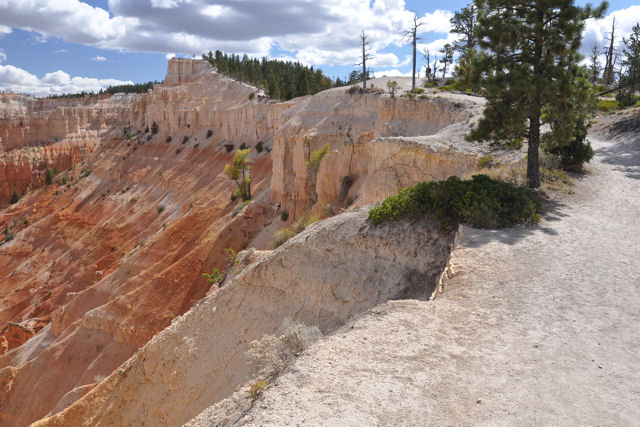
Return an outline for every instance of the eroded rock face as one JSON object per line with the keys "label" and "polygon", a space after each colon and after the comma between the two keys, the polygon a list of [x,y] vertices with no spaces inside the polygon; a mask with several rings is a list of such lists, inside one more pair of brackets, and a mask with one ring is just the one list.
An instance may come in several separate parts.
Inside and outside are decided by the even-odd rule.
{"label": "eroded rock face", "polygon": [[[440,139],[448,142],[451,146],[437,151],[429,141],[407,139],[411,137],[437,134],[451,124],[468,120],[480,111],[480,105],[471,99],[460,101],[437,99],[421,99],[413,101],[399,98],[382,97],[379,93],[345,96],[345,88],[339,88],[326,91],[300,102],[284,114],[288,121],[274,134],[273,157],[274,166],[271,187],[271,200],[280,204],[295,219],[314,207],[321,211],[327,203],[340,202],[335,198],[345,198],[347,194],[342,194],[343,179],[348,176],[367,183],[360,205],[387,197],[406,185],[430,179],[437,179],[455,174],[467,173],[475,169],[477,152],[471,150],[464,154],[469,147],[462,138],[469,127],[463,126],[455,132],[442,135]],[[332,152],[322,160],[318,171],[310,170],[306,163],[311,153],[328,143]]]}
{"label": "eroded rock face", "polygon": [[352,316],[389,299],[428,297],[433,290],[438,276],[446,264],[455,235],[455,231],[441,231],[438,225],[428,220],[404,221],[373,227],[367,221],[367,209],[337,216],[315,225],[250,266],[233,281],[217,293],[208,297],[154,338],[106,380],[65,411],[36,425],[70,425],[83,423],[93,425],[179,425],[189,420],[212,403],[229,395],[248,378],[245,353],[249,342],[269,333],[274,333],[286,318],[318,327],[325,333],[333,331]]}
{"label": "eroded rock face", "polygon": [[[280,104],[254,95],[257,90],[194,64],[179,66],[171,63],[166,83],[143,95],[69,100],[33,100],[8,94],[0,121],[4,147],[0,164],[0,189],[12,192],[12,186],[24,185],[27,190],[20,202],[0,212],[0,253],[0,326],[35,319],[32,338],[11,344],[6,336],[0,336],[0,377],[7,385],[0,401],[0,420],[7,425],[25,425],[64,408],[93,388],[102,376],[111,388],[117,383],[110,374],[155,335],[207,294],[216,295],[201,274],[224,266],[224,248],[241,249],[279,217],[282,210],[291,210],[290,221],[313,210],[328,214],[323,207],[330,203],[338,209],[351,196],[359,204],[377,201],[405,185],[450,174],[462,174],[475,166],[476,150],[460,144],[467,125],[451,130],[446,123],[475,115],[477,107],[473,101],[388,99],[378,94],[349,96],[344,87]],[[263,298],[268,305],[247,331],[230,330],[221,341],[235,357],[222,355],[211,363],[220,385],[214,395],[193,391],[193,400],[176,419],[192,413],[208,399],[217,399],[246,378],[242,348],[248,340],[276,327],[285,314],[330,330],[354,313],[380,300],[396,297],[414,280],[387,259],[384,250],[373,259],[389,272],[365,265],[366,241],[378,242],[360,214],[345,224],[330,222],[348,234],[349,251],[335,241],[314,237],[315,246],[305,250],[298,239],[288,254],[275,257],[287,268],[258,266],[252,280],[237,278],[235,287],[251,294],[251,305]],[[292,272],[309,259],[318,259],[340,254],[343,264],[351,252],[361,258],[362,268],[380,288],[342,289],[352,278],[347,271],[340,272],[342,286],[328,276],[317,278],[308,271]],[[263,151],[253,153],[252,182],[254,202],[244,208],[229,198],[235,186],[221,172],[241,145],[254,147],[261,143]],[[241,296],[223,288],[222,295],[208,306],[224,313],[212,320],[235,323],[236,318],[253,315],[251,310],[234,313],[232,304],[242,304]],[[154,363],[146,367],[151,382],[181,388],[183,381]],[[321,161],[317,175],[305,166],[311,151],[329,142],[332,152]],[[41,187],[45,168],[56,166],[61,172],[54,184]],[[292,293],[298,285],[307,293],[306,282],[320,284],[327,289],[318,295]],[[112,407],[119,408],[129,400],[127,385],[113,397],[125,399]],[[152,406],[147,415],[175,419]],[[186,345],[186,362],[197,356]],[[343,190],[344,176],[353,176],[353,182]],[[46,133],[48,121],[63,121]],[[395,247],[393,257],[410,256]],[[416,260],[404,260],[423,273]],[[95,396],[90,391],[81,401],[88,402]],[[159,126],[156,135],[149,130],[154,122]],[[132,137],[126,140],[123,128],[127,126]],[[291,305],[277,305],[291,297]],[[254,280],[273,285],[259,287]],[[31,398],[37,385],[38,399]],[[278,282],[280,276],[294,282]]]}
{"label": "eroded rock face", "polygon": [[45,170],[55,168],[61,171],[68,169],[94,150],[100,143],[110,143],[120,136],[122,127],[130,121],[131,103],[133,97],[121,95],[110,97],[89,96],[81,98],[57,99],[39,99],[7,93],[0,93],[0,206],[6,205],[15,189],[21,195],[30,190],[42,186],[45,181]]}

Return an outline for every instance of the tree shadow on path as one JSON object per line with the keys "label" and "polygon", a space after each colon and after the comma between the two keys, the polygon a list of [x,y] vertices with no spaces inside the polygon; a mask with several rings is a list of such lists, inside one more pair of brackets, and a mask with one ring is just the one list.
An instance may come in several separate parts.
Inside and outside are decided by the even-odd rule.
{"label": "tree shadow on path", "polygon": [[550,225],[561,220],[568,215],[562,211],[566,205],[562,202],[543,197],[542,202],[542,221],[537,224],[526,224],[504,229],[478,229],[467,226],[463,226],[463,234],[459,243],[463,246],[469,248],[478,248],[494,241],[497,241],[507,245],[514,245],[520,241],[536,233],[541,232],[553,236],[559,233]]}
{"label": "tree shadow on path", "polygon": [[628,177],[634,179],[640,179],[640,135],[637,133],[631,135],[624,134],[611,140],[615,142],[605,147],[598,148],[597,152],[602,163],[608,164],[614,166],[613,169],[624,173]]}

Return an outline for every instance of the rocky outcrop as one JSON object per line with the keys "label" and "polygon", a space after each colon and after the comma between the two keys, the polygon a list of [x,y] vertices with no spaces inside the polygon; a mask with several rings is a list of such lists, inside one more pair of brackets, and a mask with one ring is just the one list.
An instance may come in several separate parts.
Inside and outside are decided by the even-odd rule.
{"label": "rocky outcrop", "polygon": [[21,195],[32,189],[42,186],[46,169],[67,170],[102,143],[109,143],[122,136],[122,127],[130,121],[130,117],[132,96],[119,95],[111,97],[88,96],[80,98],[36,99],[30,97],[5,93],[0,93],[0,206],[6,205],[15,189]]}
{"label": "rocky outcrop", "polygon": [[[480,104],[465,97],[431,98],[415,101],[389,98],[378,93],[350,96],[344,87],[279,104],[255,95],[257,89],[193,65],[193,69],[176,67],[178,84],[161,84],[143,95],[85,99],[34,100],[8,94],[2,123],[5,166],[0,187],[10,190],[17,182],[29,189],[18,203],[0,211],[0,326],[35,318],[32,338],[10,346],[6,336],[0,336],[0,372],[10,372],[10,385],[0,402],[0,417],[6,425],[25,425],[66,407],[86,392],[89,400],[98,378],[111,385],[116,377],[108,375],[170,323],[204,297],[215,298],[217,288],[211,288],[201,274],[225,266],[223,250],[229,247],[239,251],[260,234],[263,249],[270,245],[283,209],[291,212],[289,222],[313,209],[327,216],[333,214],[323,207],[332,204],[334,213],[351,198],[357,205],[379,200],[402,186],[452,173],[462,174],[472,168],[481,149],[461,143],[466,124],[453,128],[446,124],[475,116]],[[369,279],[383,287],[372,290],[360,282],[359,296],[349,299],[345,290],[308,296],[322,311],[307,305],[284,283],[261,288],[237,278],[235,286],[270,301],[261,316],[280,313],[271,320],[255,317],[256,326],[239,332],[240,342],[224,334],[237,361],[221,355],[219,361],[230,366],[230,374],[221,374],[218,394],[206,393],[191,406],[185,404],[185,414],[227,393],[231,385],[246,380],[241,345],[275,326],[280,315],[291,315],[330,330],[351,315],[378,301],[398,296],[392,275],[398,272],[382,250],[375,259]],[[239,146],[263,147],[254,151],[251,175],[254,201],[247,206],[229,199],[235,185],[221,173]],[[273,275],[292,278],[306,293],[304,282],[319,283],[317,277],[284,274],[306,263],[305,257],[287,257],[276,251],[278,261],[291,260],[284,271],[262,265],[261,281],[271,283]],[[241,297],[224,287],[213,306],[234,320],[233,304],[240,304]],[[305,163],[312,151],[329,142],[332,152],[321,161],[317,174],[308,170]],[[360,217],[362,231],[345,226],[355,249],[357,239],[378,239]],[[44,168],[55,166],[61,171],[52,185],[39,188]],[[68,123],[47,135],[39,121],[51,116]],[[161,366],[151,366],[155,385],[173,381],[171,373],[157,373]],[[344,250],[335,242],[323,241],[324,259]],[[280,308],[278,295],[291,296],[299,308]],[[294,247],[312,259],[320,259],[319,250]],[[337,287],[327,276],[322,286]],[[377,262],[390,269],[388,274],[375,266]],[[20,116],[26,129],[19,138]],[[352,177],[351,185],[344,185],[344,176]],[[57,141],[57,132],[70,132]],[[37,383],[38,399],[32,398]],[[251,295],[251,305],[260,302]],[[156,121],[158,133],[151,131]],[[345,271],[343,279],[352,279]]]}
{"label": "rocky outcrop", "polygon": [[[452,123],[467,121],[480,111],[481,103],[472,99],[452,100],[432,98],[412,100],[385,97],[376,92],[362,95],[346,95],[345,87],[327,91],[300,102],[285,114],[287,121],[274,135],[273,158],[274,165],[271,186],[271,199],[289,213],[292,218],[297,218],[315,205],[317,210],[323,210],[328,203],[337,204],[348,195],[343,187],[346,176],[355,181],[360,176],[360,183],[368,187],[361,196],[360,204],[379,200],[395,192],[402,187],[416,182],[470,172],[476,168],[476,159],[481,147],[473,148],[462,138],[469,128],[463,124],[454,132],[442,131]],[[329,143],[332,153],[323,159],[317,172],[308,168],[306,163],[312,152]],[[408,139],[414,137],[441,133],[438,139]]]}
{"label": "rocky outcrop", "polygon": [[211,71],[212,67],[206,60],[197,60],[182,58],[171,58],[168,63],[167,74],[164,80],[165,85],[177,85],[191,81],[205,73]]}
{"label": "rocky outcrop", "polygon": [[233,281],[215,294],[207,298],[153,339],[101,384],[63,412],[36,425],[68,425],[72,424],[115,425],[147,424],[176,425],[186,422],[212,403],[229,395],[248,378],[245,354],[249,342],[269,333],[274,333],[285,319],[319,326],[323,332],[330,332],[355,315],[386,300],[401,298],[425,298],[430,295],[449,255],[455,231],[441,231],[438,225],[428,220],[388,223],[376,228],[367,222],[367,209],[335,216],[314,226],[248,267]]}

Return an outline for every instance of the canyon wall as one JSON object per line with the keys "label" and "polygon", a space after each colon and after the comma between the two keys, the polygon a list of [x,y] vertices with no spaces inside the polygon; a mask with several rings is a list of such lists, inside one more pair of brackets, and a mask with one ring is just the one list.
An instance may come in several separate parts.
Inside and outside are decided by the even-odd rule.
{"label": "canyon wall", "polygon": [[129,360],[82,399],[56,416],[39,422],[36,426],[55,425],[182,425],[214,402],[228,396],[250,378],[245,353],[251,341],[276,332],[286,319],[309,325],[317,325],[323,333],[331,332],[346,322],[350,317],[389,299],[406,298],[427,298],[433,291],[438,277],[447,262],[456,231],[441,231],[438,224],[427,219],[389,223],[374,228],[367,220],[368,208],[333,217],[313,226],[281,247],[248,266],[237,278],[214,295],[209,296],[155,337]]}
{"label": "canyon wall", "polygon": [[[241,294],[212,286],[201,275],[225,266],[224,248],[243,249],[257,236],[272,232],[313,210],[329,217],[351,203],[356,206],[378,201],[405,185],[475,170],[477,159],[487,147],[468,145],[462,138],[482,104],[465,96],[428,97],[414,101],[375,93],[349,95],[344,87],[285,102],[275,102],[261,96],[256,88],[217,74],[204,61],[170,60],[166,82],[141,95],[41,100],[6,94],[0,104],[2,140],[0,187],[5,201],[15,187],[24,194],[20,202],[0,210],[0,316],[0,425],[22,426],[65,409],[104,380],[113,385],[113,371],[162,330],[205,297],[228,317]],[[280,285],[264,287],[279,313],[270,324],[260,316],[233,352],[238,360],[219,359],[235,368],[222,375],[223,365],[210,367],[230,382],[196,400],[180,417],[202,407],[204,401],[226,395],[231,386],[247,379],[242,350],[247,340],[275,327],[276,320],[287,314],[330,330],[350,315],[398,292],[415,279],[408,278],[406,284],[381,283],[370,299],[340,302],[342,292],[314,296],[323,312],[277,307],[277,294],[295,295],[294,302],[303,297]],[[238,147],[252,147],[252,204],[229,199],[236,186],[222,172]],[[261,266],[270,274],[234,282],[243,293],[256,291],[254,280],[271,281],[278,270]],[[314,171],[305,165],[312,151],[328,143],[331,150]],[[44,168],[61,170],[52,185],[44,186]],[[328,240],[322,246],[327,254],[335,251]],[[308,271],[295,279],[301,283],[310,278]],[[272,239],[265,237],[261,249],[270,248]],[[288,223],[280,219],[282,211],[290,211]],[[319,260],[320,248],[307,253]],[[304,261],[291,255],[292,248],[284,259]]]}

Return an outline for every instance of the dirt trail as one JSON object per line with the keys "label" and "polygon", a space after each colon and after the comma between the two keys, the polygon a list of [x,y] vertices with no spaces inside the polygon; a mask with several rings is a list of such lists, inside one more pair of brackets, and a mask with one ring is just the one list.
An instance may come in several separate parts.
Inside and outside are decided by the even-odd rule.
{"label": "dirt trail", "polygon": [[465,229],[466,234],[454,254],[454,263],[460,266],[458,275],[449,282],[445,294],[434,302],[409,300],[390,302],[373,309],[342,330],[315,345],[299,358],[292,370],[279,378],[238,423],[256,425],[477,425],[637,425],[640,415],[640,137],[635,140],[592,141],[598,155],[589,167],[590,173],[575,184],[574,193],[564,202],[554,204],[539,226],[496,231]]}

